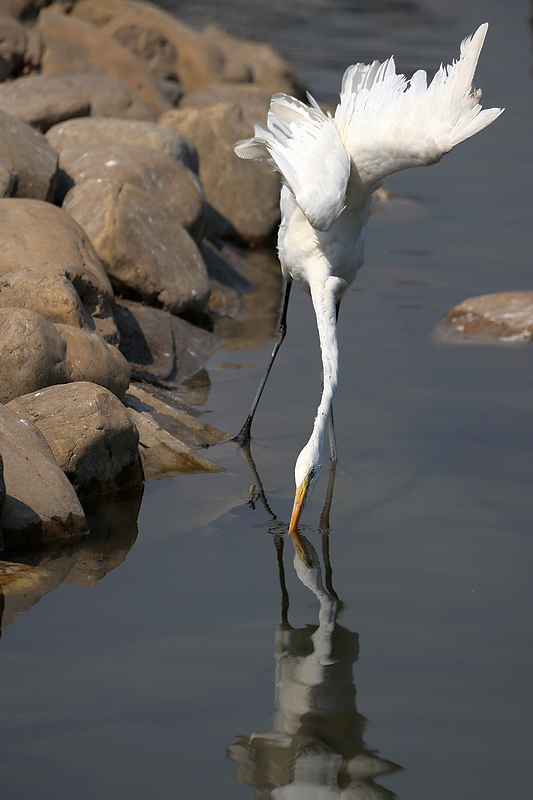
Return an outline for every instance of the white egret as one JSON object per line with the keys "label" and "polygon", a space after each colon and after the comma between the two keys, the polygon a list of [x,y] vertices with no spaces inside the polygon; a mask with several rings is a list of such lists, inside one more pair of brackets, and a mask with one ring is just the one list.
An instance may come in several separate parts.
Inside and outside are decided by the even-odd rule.
{"label": "white egret", "polygon": [[342,81],[340,101],[333,115],[324,113],[309,94],[310,107],[289,95],[276,94],[272,97],[266,125],[256,124],[254,137],[234,145],[238,157],[266,161],[280,173],[283,183],[281,193],[281,221],[277,243],[282,272],[287,284],[280,327],[270,363],[244,427],[236,438],[241,443],[249,439],[251,421],[275,354],[284,336],[289,294],[293,279],[310,295],[316,316],[323,367],[322,395],[310,438],[298,457],[295,467],[296,494],[288,533],[294,534],[303,508],[318,478],[326,429],[338,380],[338,360],[336,320],[340,300],[363,263],[364,238],[371,197],[386,176],[406,168],[436,164],[444,154],[494,121],[504,109],[480,109],[481,92],[472,88],[473,77],[488,26],[484,24],[461,44],[459,60],[448,66],[441,66],[428,86],[425,71],[417,71],[410,80],[396,73],[393,57],[382,63],[356,64],[347,68]]}

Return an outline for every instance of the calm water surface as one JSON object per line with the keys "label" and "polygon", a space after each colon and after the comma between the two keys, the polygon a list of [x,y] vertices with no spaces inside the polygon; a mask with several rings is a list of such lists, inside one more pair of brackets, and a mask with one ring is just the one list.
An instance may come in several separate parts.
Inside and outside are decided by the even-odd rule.
{"label": "calm water surface", "polygon": [[[327,488],[327,468],[305,511],[302,530],[309,541],[311,568],[293,562],[292,546],[283,535],[293,499],[293,463],[310,430],[320,390],[318,345],[308,298],[294,290],[289,332],[256,420],[253,453],[269,506],[257,494],[258,481],[241,451],[230,443],[209,452],[225,473],[168,480],[146,485],[136,528],[137,496],[101,514],[101,536],[86,553],[67,553],[44,565],[60,585],[4,629],[0,647],[2,797],[8,800],[79,800],[251,798],[314,800],[399,797],[408,800],[520,800],[531,795],[532,701],[532,445],[533,347],[443,346],[431,339],[434,326],[451,305],[473,294],[531,287],[531,80],[533,64],[527,2],[455,2],[245,2],[173,4],[183,18],[197,25],[216,20],[235,33],[271,42],[290,58],[320,99],[333,99],[346,64],[397,52],[400,69],[433,68],[457,55],[459,40],[487,18],[491,24],[477,77],[486,106],[505,105],[507,111],[493,126],[428,170],[403,172],[387,183],[403,199],[369,225],[366,265],[343,305],[340,322],[341,381],[335,404],[340,457],[328,529],[321,515]],[[266,349],[217,352],[210,365],[209,421],[228,431],[239,430],[267,356]],[[118,542],[104,530],[121,530]]]}

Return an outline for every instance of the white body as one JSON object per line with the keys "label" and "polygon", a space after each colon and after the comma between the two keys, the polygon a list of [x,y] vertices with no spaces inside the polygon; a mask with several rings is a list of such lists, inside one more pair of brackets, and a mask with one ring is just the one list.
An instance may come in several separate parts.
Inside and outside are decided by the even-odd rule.
{"label": "white body", "polygon": [[318,476],[327,421],[337,383],[336,303],[353,280],[364,259],[364,231],[372,193],[387,175],[406,168],[434,164],[455,145],[481,130],[498,117],[502,109],[480,110],[481,92],[472,89],[472,80],[488,26],[484,23],[473,36],[462,41],[460,59],[450,66],[441,66],[428,87],[425,72],[419,70],[410,80],[396,74],[393,57],[383,63],[357,64],[348,68],[343,77],[339,103],[334,116],[324,114],[310,95],[310,106],[284,94],[273,95],[266,125],[256,125],[254,138],[235,144],[237,156],[268,161],[282,175],[281,216],[278,244],[282,273],[287,280],[295,280],[311,296],[316,315],[322,355],[324,383],[321,401],[311,436],[296,462],[295,477],[301,509]]}

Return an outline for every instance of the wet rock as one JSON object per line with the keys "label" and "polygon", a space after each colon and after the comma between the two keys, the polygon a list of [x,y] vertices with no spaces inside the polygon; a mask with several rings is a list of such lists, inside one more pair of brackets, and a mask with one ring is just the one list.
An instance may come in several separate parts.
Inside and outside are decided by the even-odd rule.
{"label": "wet rock", "polygon": [[[0,235],[3,245],[0,251],[0,275],[8,276],[4,282],[4,290],[15,299],[23,293],[23,286],[29,287],[31,280],[26,271],[35,274],[35,288],[28,295],[26,302],[30,304],[39,284],[41,275],[43,292],[36,303],[39,312],[46,312],[46,316],[53,320],[83,325],[88,324],[83,309],[91,317],[96,331],[112,344],[119,339],[113,316],[114,298],[110,282],[87,235],[67,213],[49,203],[23,198],[17,199],[0,199]],[[73,285],[79,301],[65,281],[65,277]],[[54,286],[58,293],[54,295]]]}
{"label": "wet rock", "polygon": [[492,341],[513,342],[530,342],[533,338],[533,291],[519,291],[489,294],[466,299],[451,309],[437,328],[435,334],[439,339],[449,341],[473,341],[488,342]]}
{"label": "wet rock", "polygon": [[164,153],[195,172],[198,172],[198,157],[193,144],[183,135],[166,127],[151,122],[136,120],[90,117],[80,117],[57,124],[48,130],[46,138],[56,152],[80,147],[91,148],[97,145],[113,144],[118,145],[127,145],[157,150]]}
{"label": "wet rock", "polygon": [[[0,159],[8,173],[4,181],[5,188],[3,193],[15,196],[50,200],[54,196],[57,167],[57,155],[42,134],[4,111],[0,111]],[[0,83],[0,104],[5,108],[2,102],[2,87]]]}
{"label": "wet rock", "polygon": [[218,346],[216,337],[212,334],[164,311],[121,299],[117,303],[116,318],[120,333],[120,349],[132,366],[134,379],[156,384],[170,388],[177,388],[187,378],[195,374],[203,365]]}
{"label": "wet rock", "polygon": [[59,386],[51,386],[40,391],[19,397],[9,403],[8,407],[29,419],[37,426],[48,443],[58,464],[71,482],[80,497],[142,483],[144,478],[139,455],[137,430],[132,423],[124,406],[111,392],[101,386],[82,381]]}
{"label": "wet rock", "polygon": [[4,81],[13,73],[21,68],[24,60],[24,55],[26,44],[26,34],[23,26],[13,18],[3,13],[0,13],[0,29],[1,33],[0,44],[0,81]]}
{"label": "wet rock", "polygon": [[0,403],[6,403],[19,395],[34,391],[46,386],[65,382],[67,378],[65,360],[66,346],[59,332],[54,325],[35,312],[26,309],[13,308],[0,310]]}
{"label": "wet rock", "polygon": [[117,80],[126,85],[139,102],[149,109],[155,118],[170,106],[160,93],[155,79],[141,62],[109,36],[91,24],[81,19],[59,13],[55,8],[42,10],[39,16],[39,25],[43,44],[42,75],[55,77],[76,74],[91,74],[102,75]]}
{"label": "wet rock", "polygon": [[0,450],[4,466],[4,477],[6,489],[6,498],[2,516],[2,527],[5,546],[36,544],[71,539],[84,535],[88,531],[83,511],[73,487],[57,464],[50,448],[36,426],[28,420],[6,407],[0,405]]}
{"label": "wet rock", "polygon": [[158,78],[177,77],[184,91],[200,88],[219,78],[223,70],[225,58],[221,49],[213,42],[206,42],[190,28],[151,4],[142,2],[129,2],[125,0],[81,0],[73,7],[72,14],[99,26],[103,31],[118,41],[146,63],[153,74]]}
{"label": "wet rock", "polygon": [[84,117],[88,115],[95,117],[121,117],[139,120],[153,120],[154,116],[150,110],[135,97],[126,85],[117,80],[113,80],[104,76],[79,74],[62,77],[50,77],[42,75],[28,75],[0,85],[0,104],[4,111],[24,122],[44,132],[54,125],[74,117]]}
{"label": "wet rock", "polygon": [[218,472],[222,470],[199,453],[187,446],[157,422],[149,412],[139,412],[132,408],[128,408],[128,412],[139,433],[140,450],[145,478],[148,482],[181,474],[194,474],[208,472]]}
{"label": "wet rock", "polygon": [[136,383],[131,383],[124,398],[125,405],[141,414],[146,414],[168,432],[190,447],[213,445],[228,440],[230,436],[189,413],[179,406],[175,398],[169,397],[163,399],[151,390]]}
{"label": "wet rock", "polygon": [[89,331],[79,329],[66,325],[58,324],[56,327],[66,345],[65,358],[65,382],[87,381],[103,387],[119,398],[123,397],[129,383],[131,375],[131,368],[126,359],[118,349],[105,341],[98,335]]}
{"label": "wet rock", "polygon": [[198,151],[200,163],[199,177],[207,200],[219,214],[226,218],[238,234],[246,241],[253,244],[260,244],[271,238],[279,221],[279,178],[268,165],[264,163],[236,158],[233,148],[235,141],[253,135],[253,129],[247,122],[240,106],[221,103],[211,107],[178,109],[167,112],[160,118],[160,122],[184,134],[192,140]]}
{"label": "wet rock", "polygon": [[200,36],[203,42],[222,51],[224,55],[224,64],[223,79],[229,81],[251,81],[270,95],[280,91],[297,97],[306,100],[306,88],[303,82],[285,60],[272,48],[268,45],[247,41],[233,36],[210,24],[201,32]]}
{"label": "wet rock", "polygon": [[92,180],[73,187],[65,198],[64,209],[83,226],[90,238],[117,292],[155,304],[177,315],[187,310],[201,314],[205,309],[210,291],[206,268],[195,242],[180,223],[155,196],[128,183],[121,184]]}
{"label": "wet rock", "polygon": [[191,234],[194,238],[200,239],[202,234],[205,202],[202,191],[194,174],[167,154],[143,147],[110,144],[68,149],[60,154],[59,165],[62,171],[61,185],[58,189],[60,196],[64,189],[90,181],[103,181],[120,185],[131,184],[151,195],[168,209],[169,213],[177,219]]}

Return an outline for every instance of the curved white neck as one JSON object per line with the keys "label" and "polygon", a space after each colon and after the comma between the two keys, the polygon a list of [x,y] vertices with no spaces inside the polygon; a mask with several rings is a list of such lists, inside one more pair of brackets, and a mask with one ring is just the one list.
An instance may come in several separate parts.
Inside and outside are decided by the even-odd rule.
{"label": "curved white neck", "polygon": [[313,444],[317,446],[319,459],[321,457],[327,424],[331,407],[338,383],[338,357],[336,311],[336,299],[338,295],[338,290],[344,288],[345,282],[333,277],[328,277],[325,283],[310,284],[311,296],[316,316],[321,350],[323,373],[323,386],[321,398],[308,446]]}

